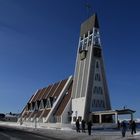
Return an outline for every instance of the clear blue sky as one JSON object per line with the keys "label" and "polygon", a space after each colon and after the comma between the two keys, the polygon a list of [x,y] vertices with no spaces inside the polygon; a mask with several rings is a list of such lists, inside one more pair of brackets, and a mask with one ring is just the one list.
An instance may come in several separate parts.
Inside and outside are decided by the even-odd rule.
{"label": "clear blue sky", "polygon": [[140,112],[139,108],[140,104],[140,32],[140,7],[139,9],[140,1],[138,0],[19,0],[0,0],[0,112],[20,112],[25,105],[32,94],[38,89],[46,86],[51,83],[58,81],[65,78],[74,73],[75,62],[80,28],[80,24],[87,18],[87,12],[84,4],[88,1],[93,6],[93,12],[97,12],[99,18],[101,39],[103,47],[106,72],[110,94],[111,101],[113,109],[121,109],[124,105],[137,111],[136,117],[140,117]]}

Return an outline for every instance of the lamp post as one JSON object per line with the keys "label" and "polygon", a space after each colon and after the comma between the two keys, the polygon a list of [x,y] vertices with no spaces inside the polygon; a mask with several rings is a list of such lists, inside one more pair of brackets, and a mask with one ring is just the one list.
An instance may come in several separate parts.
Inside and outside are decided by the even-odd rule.
{"label": "lamp post", "polygon": [[77,116],[78,112],[76,110],[75,112],[76,118],[77,120]]}
{"label": "lamp post", "polygon": [[37,123],[36,116],[36,112],[39,110],[35,109],[35,121],[34,119],[35,125],[35,130],[37,127]]}

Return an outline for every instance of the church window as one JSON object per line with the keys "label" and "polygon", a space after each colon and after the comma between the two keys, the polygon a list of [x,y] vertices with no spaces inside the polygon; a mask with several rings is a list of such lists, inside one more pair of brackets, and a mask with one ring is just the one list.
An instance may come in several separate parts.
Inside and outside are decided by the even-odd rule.
{"label": "church window", "polygon": [[88,36],[88,32],[85,34],[85,38]]}
{"label": "church window", "polygon": [[81,48],[83,46],[83,42],[81,40],[80,45]]}
{"label": "church window", "polygon": [[97,81],[97,74],[95,74],[95,81]]}
{"label": "church window", "polygon": [[35,105],[35,106],[34,110],[38,110],[38,104],[36,100]]}
{"label": "church window", "polygon": [[98,74],[98,81],[101,81],[100,74]]}
{"label": "church window", "polygon": [[95,107],[98,107],[97,100],[95,100]]}
{"label": "church window", "polygon": [[94,33],[93,32],[93,30],[90,30],[90,34]]}
{"label": "church window", "polygon": [[94,100],[92,100],[92,109],[94,106]]}
{"label": "church window", "polygon": [[99,44],[99,39],[96,35],[96,37],[94,37],[94,44],[98,46]]}
{"label": "church window", "polygon": [[97,36],[98,34],[98,30],[96,28],[94,31],[94,36]]}
{"label": "church window", "polygon": [[104,101],[102,99],[100,102],[101,105],[99,106],[104,107]]}
{"label": "church window", "polygon": [[42,99],[39,107],[39,109],[43,109],[44,108],[43,101]]}
{"label": "church window", "polygon": [[45,108],[47,100],[47,99],[43,99],[43,105]]}
{"label": "church window", "polygon": [[96,63],[96,68],[99,68],[99,64],[97,60]]}
{"label": "church window", "polygon": [[51,108],[50,101],[51,100],[47,99],[46,106],[46,108]]}
{"label": "church window", "polygon": [[97,107],[99,107],[99,100],[97,100]]}
{"label": "church window", "polygon": [[94,56],[100,58],[101,56],[101,49],[99,48],[94,48]]}
{"label": "church window", "polygon": [[101,94],[103,94],[103,89],[101,87]]}
{"label": "church window", "polygon": [[34,110],[35,108],[35,102],[32,102],[31,106],[31,110]]}
{"label": "church window", "polygon": [[102,107],[105,107],[105,104],[103,100],[102,105]]}
{"label": "church window", "polygon": [[92,42],[92,36],[90,36],[88,42],[88,46],[90,46]]}
{"label": "church window", "polygon": [[99,94],[99,87],[97,87],[97,94]]}
{"label": "church window", "polygon": [[83,42],[82,41],[80,42],[79,53],[82,52],[83,48]]}
{"label": "church window", "polygon": [[103,94],[103,92],[102,87],[99,87],[95,86],[93,90],[93,93],[96,94]]}
{"label": "church window", "polygon": [[85,38],[84,43],[83,49],[86,49],[87,42],[87,38],[86,40]]}
{"label": "church window", "polygon": [[96,108],[97,104],[96,99],[93,99],[92,102],[92,109],[95,105]]}
{"label": "church window", "polygon": [[99,93],[102,94],[103,94],[102,88],[100,86],[99,88]]}
{"label": "church window", "polygon": [[93,92],[95,95],[97,91],[97,87],[95,85]]}
{"label": "church window", "polygon": [[95,81],[100,81],[101,79],[100,80],[100,76],[97,72],[95,75]]}

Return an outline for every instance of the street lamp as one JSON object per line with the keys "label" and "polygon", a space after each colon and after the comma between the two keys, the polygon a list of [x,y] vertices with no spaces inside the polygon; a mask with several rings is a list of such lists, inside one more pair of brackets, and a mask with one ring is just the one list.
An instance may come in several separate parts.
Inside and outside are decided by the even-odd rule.
{"label": "street lamp", "polygon": [[35,130],[37,127],[37,122],[36,118],[37,120],[36,116],[36,112],[39,110],[35,109],[34,113],[35,111],[35,121],[34,119],[35,125]]}

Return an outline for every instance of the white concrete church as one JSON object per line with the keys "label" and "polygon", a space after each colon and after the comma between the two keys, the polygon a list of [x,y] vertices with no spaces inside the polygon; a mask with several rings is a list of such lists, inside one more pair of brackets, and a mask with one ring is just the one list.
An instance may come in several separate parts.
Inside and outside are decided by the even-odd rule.
{"label": "white concrete church", "polygon": [[[111,108],[110,101],[104,67],[103,55],[100,38],[99,27],[98,19],[96,14],[95,14],[81,24],[81,27],[78,47],[76,63],[74,77],[72,76],[68,77],[68,78],[49,85],[48,86],[38,90],[30,99],[25,107],[22,112],[19,120],[21,120],[24,122],[33,122],[35,121],[45,123],[47,126],[47,123],[58,123],[62,124],[69,123],[75,123],[77,118],[87,120],[92,117],[93,112],[110,110]],[[97,117],[91,119],[98,119]]]}

